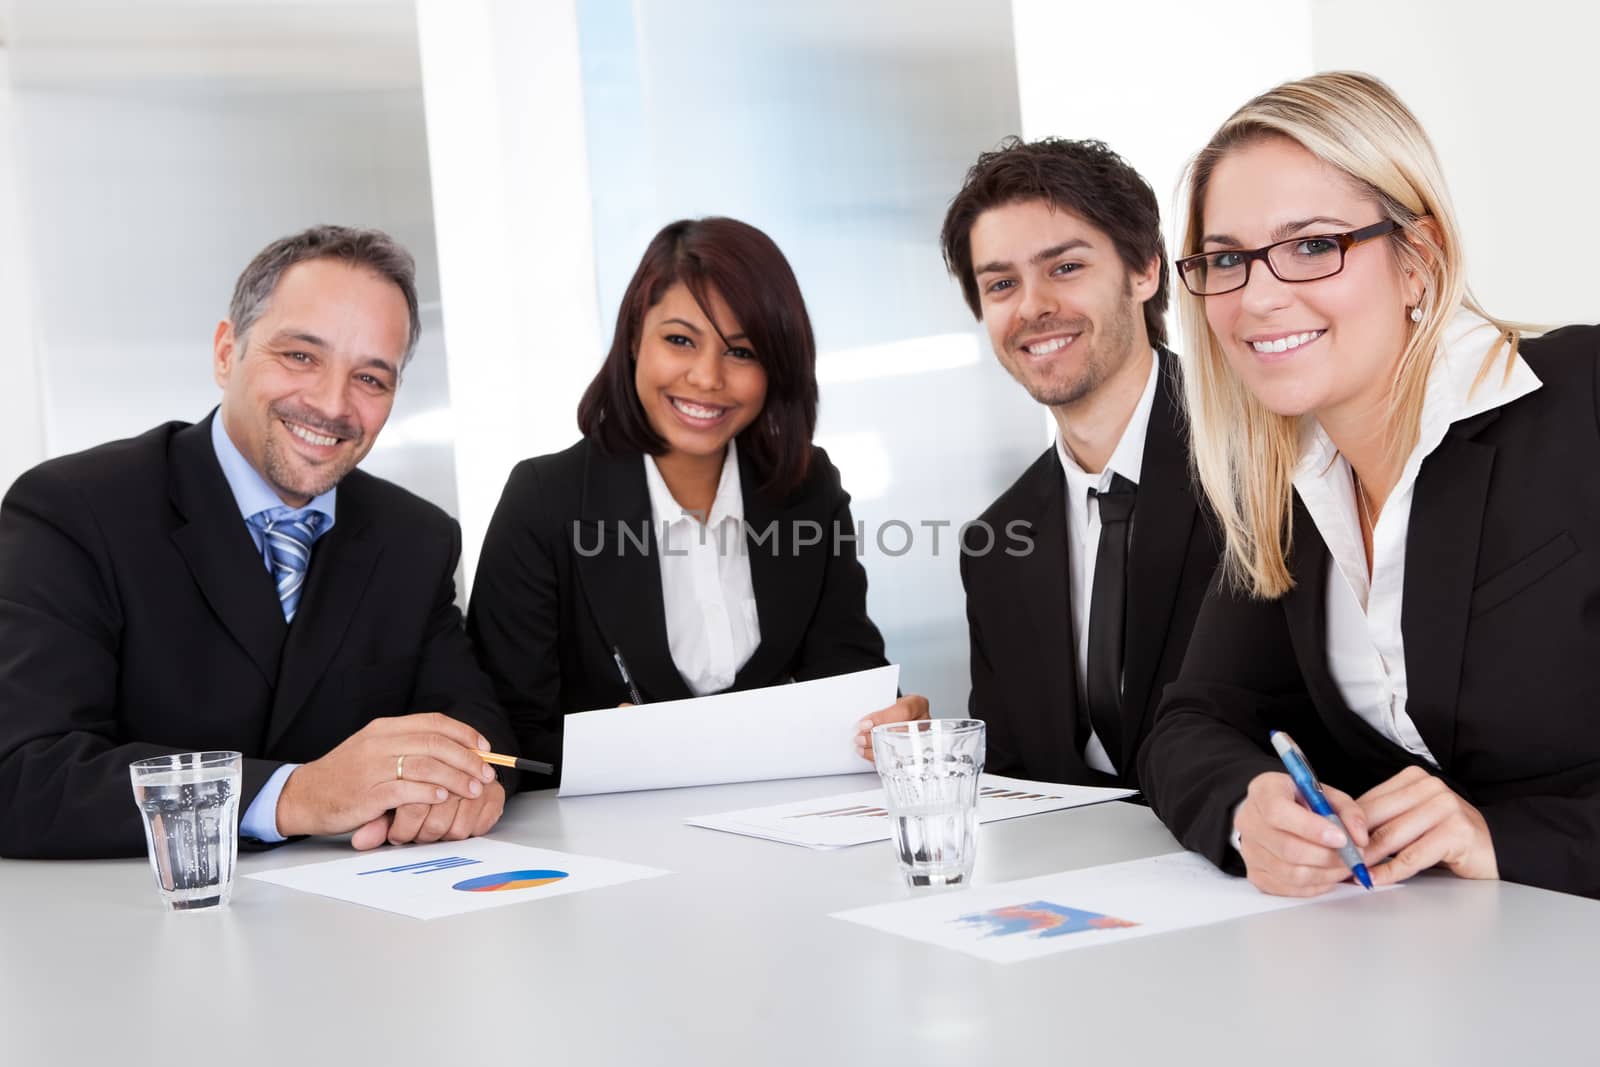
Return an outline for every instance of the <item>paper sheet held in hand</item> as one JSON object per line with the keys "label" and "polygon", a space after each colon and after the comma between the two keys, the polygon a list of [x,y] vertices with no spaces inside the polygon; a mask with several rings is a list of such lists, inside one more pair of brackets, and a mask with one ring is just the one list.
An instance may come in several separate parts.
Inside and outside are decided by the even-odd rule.
{"label": "paper sheet held in hand", "polygon": [[855,725],[864,716],[895,703],[900,667],[892,665],[850,674],[747,691],[572,714],[564,717],[561,796],[857,773],[871,768],[854,750]]}

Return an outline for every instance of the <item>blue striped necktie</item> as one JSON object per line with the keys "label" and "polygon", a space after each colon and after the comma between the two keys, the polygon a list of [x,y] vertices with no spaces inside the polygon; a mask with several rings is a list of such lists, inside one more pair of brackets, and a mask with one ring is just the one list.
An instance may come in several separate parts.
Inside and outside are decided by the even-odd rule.
{"label": "blue striped necktie", "polygon": [[272,511],[259,513],[252,518],[263,534],[263,553],[272,573],[286,622],[292,621],[295,616],[310,560],[312,546],[324,521],[323,513],[307,509],[299,512],[284,512],[274,508],[275,518]]}

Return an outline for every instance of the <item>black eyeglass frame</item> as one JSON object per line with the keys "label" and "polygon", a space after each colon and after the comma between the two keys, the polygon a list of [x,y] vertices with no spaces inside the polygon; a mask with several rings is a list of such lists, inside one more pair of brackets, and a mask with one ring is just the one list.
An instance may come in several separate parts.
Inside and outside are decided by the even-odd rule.
{"label": "black eyeglass frame", "polygon": [[[1174,266],[1185,287],[1191,294],[1204,298],[1234,292],[1248,285],[1252,264],[1258,260],[1264,262],[1274,277],[1283,282],[1293,284],[1322,280],[1342,272],[1348,252],[1355,245],[1399,231],[1402,226],[1393,220],[1387,219],[1358,229],[1339,233],[1300,235],[1252,250],[1227,249],[1198,253],[1175,260]],[[1270,252],[1279,246],[1296,244],[1311,240],[1325,240],[1335,242],[1340,252],[1339,266],[1333,272],[1313,278],[1284,278],[1271,263]],[[1236,286],[1211,292],[1198,292],[1190,282],[1187,267],[1192,264],[1199,264],[1210,257],[1223,254],[1243,256],[1244,277]]]}

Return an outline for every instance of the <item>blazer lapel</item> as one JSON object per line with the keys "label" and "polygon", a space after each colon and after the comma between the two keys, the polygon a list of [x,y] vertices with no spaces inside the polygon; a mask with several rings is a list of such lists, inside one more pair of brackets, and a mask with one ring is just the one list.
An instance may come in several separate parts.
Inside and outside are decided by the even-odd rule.
{"label": "blazer lapel", "polygon": [[608,647],[619,649],[642,696],[649,702],[687,698],[691,692],[670,658],[659,564],[659,546],[651,518],[650,501],[641,458],[639,454],[609,456],[590,445],[586,462],[584,496],[576,537],[575,565],[590,611]]}
{"label": "blazer lapel", "polygon": [[1031,657],[1033,669],[1038,672],[1039,689],[1006,686],[1008,691],[1024,694],[1026,700],[1036,691],[1044,696],[1043,707],[1012,709],[1016,722],[1038,724],[1039,734],[1034,740],[1064,780],[1076,780],[1085,766],[1076,743],[1077,709],[1076,651],[1071,625],[1071,600],[1066,519],[1065,478],[1053,447],[1035,464],[1036,478],[1031,513],[1018,516],[1032,525],[1033,551],[1021,557],[1014,572],[1018,585],[1013,594],[1025,605],[1032,634],[1037,638],[1037,655]]}
{"label": "blazer lapel", "polygon": [[211,445],[211,422],[213,415],[175,434],[170,448],[169,497],[186,522],[172,531],[171,539],[186,563],[203,597],[229,634],[252,659],[268,685],[275,685],[286,628],[270,574],[254,544]]}
{"label": "blazer lapel", "polygon": [[1192,531],[1198,512],[1191,486],[1184,427],[1175,391],[1178,387],[1176,362],[1161,352],[1160,376],[1147,430],[1131,538],[1128,574],[1124,669],[1122,753],[1115,758],[1118,768],[1130,767],[1147,718],[1153,715],[1150,689],[1165,648]]}
{"label": "blazer lapel", "polygon": [[1407,537],[1402,622],[1408,688],[1407,711],[1436,760],[1448,767],[1454,747],[1458,693],[1485,507],[1495,454],[1493,446],[1472,439],[1499,415],[1499,408],[1453,425],[1437,448],[1422,464],[1415,485]]}
{"label": "blazer lapel", "polygon": [[[832,530],[828,528],[829,515],[805,515],[804,501],[790,503],[774,501],[754,488],[761,482],[748,457],[748,449],[737,452],[745,512],[746,545],[760,629],[760,642],[748,661],[737,672],[732,689],[751,688],[752,680],[777,678],[791,661],[804,635],[810,612],[796,609],[798,603],[821,586],[823,553],[831,551]],[[808,517],[822,525],[823,543],[804,551],[794,545],[795,522]]]}
{"label": "blazer lapel", "polygon": [[338,515],[334,528],[315,542],[300,605],[288,634],[268,728],[267,747],[270,751],[290,726],[332,661],[368,588],[383,551],[382,540],[371,530],[372,518],[354,480],[347,478],[338,495]]}
{"label": "blazer lapel", "polygon": [[1307,691],[1328,732],[1362,764],[1377,768],[1379,781],[1415,760],[1348,707],[1328,666],[1326,621],[1330,557],[1327,546],[1297,494],[1293,506],[1293,551],[1289,563],[1296,585],[1282,600],[1291,639]]}

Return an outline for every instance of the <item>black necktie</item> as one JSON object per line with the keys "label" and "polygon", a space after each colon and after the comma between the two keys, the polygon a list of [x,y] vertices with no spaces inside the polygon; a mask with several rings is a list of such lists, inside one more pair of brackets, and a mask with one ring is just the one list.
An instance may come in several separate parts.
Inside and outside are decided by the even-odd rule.
{"label": "black necktie", "polygon": [[1114,473],[1110,488],[1102,493],[1090,488],[1090,497],[1098,500],[1101,527],[1091,595],[1086,670],[1086,695],[1090,722],[1114,765],[1121,771],[1121,688],[1125,619],[1126,581],[1130,524],[1135,504],[1136,484]]}

